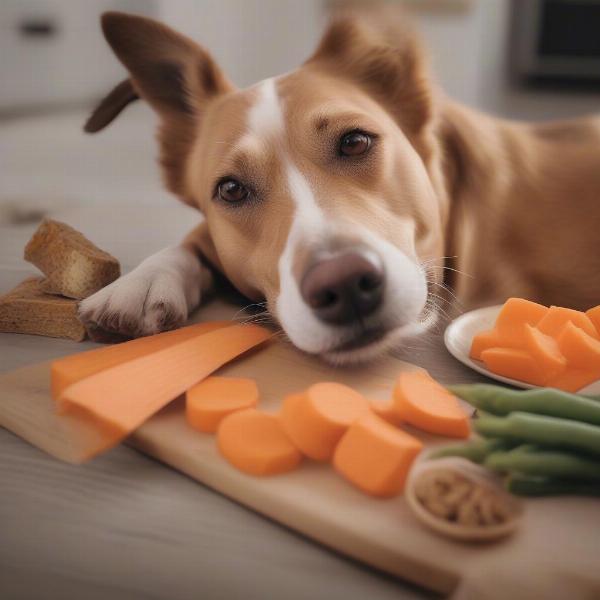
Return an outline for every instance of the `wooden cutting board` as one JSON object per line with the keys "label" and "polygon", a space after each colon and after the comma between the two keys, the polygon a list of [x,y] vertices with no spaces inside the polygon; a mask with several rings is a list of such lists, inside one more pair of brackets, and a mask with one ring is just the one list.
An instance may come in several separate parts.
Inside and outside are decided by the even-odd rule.
{"label": "wooden cutting board", "polygon": [[[478,598],[495,597],[493,587],[485,586],[486,578],[502,573],[502,580],[509,585],[513,579],[516,592],[529,588],[547,598],[575,589],[600,589],[600,576],[598,572],[600,505],[596,500],[580,498],[533,500],[519,532],[512,537],[494,545],[469,545],[451,542],[427,530],[413,518],[401,497],[388,500],[373,499],[356,490],[338,476],[330,466],[306,461],[298,471],[276,477],[261,479],[245,475],[232,468],[217,452],[214,436],[197,433],[185,423],[182,399],[178,399],[145,424],[126,443],[241,503],[323,544],[384,571],[435,591],[449,593],[456,590],[467,598],[474,588]],[[349,384],[370,397],[386,398],[399,371],[415,367],[389,357],[369,367],[334,369],[300,353],[287,344],[280,341],[222,368],[220,374],[251,377],[257,380],[261,393],[261,407],[269,411],[276,411],[283,396],[317,381],[332,380]],[[73,449],[74,432],[66,418],[55,415],[49,393],[49,362],[13,371],[0,376],[0,424],[42,449],[63,460],[74,460]],[[440,441],[410,430],[429,445]],[[221,318],[219,311],[208,318]]]}

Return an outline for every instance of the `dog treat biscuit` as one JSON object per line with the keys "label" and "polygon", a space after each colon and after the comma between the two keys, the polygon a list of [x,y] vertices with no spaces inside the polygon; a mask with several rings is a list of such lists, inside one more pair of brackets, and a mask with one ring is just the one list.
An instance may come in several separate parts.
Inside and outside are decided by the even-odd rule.
{"label": "dog treat biscuit", "polygon": [[43,290],[44,278],[32,277],[24,281],[11,291],[0,297],[0,332],[29,334],[71,339],[77,341],[82,341],[86,334],[84,326],[77,317],[77,300],[46,294]]}
{"label": "dog treat biscuit", "polygon": [[26,260],[38,267],[47,277],[42,289],[48,294],[57,294],[77,299],[84,299],[109,284],[120,276],[120,264],[114,257],[99,248],[70,226],[54,220],[45,219],[26,246],[24,255]]}

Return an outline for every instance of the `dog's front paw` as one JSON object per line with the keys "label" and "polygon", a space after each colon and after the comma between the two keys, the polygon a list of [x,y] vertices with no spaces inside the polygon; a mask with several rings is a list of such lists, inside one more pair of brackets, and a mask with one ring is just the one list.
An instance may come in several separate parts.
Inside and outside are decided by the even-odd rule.
{"label": "dog's front paw", "polygon": [[153,334],[181,326],[186,321],[188,314],[188,307],[185,294],[177,278],[171,277],[168,272],[140,273],[135,271],[122,277],[88,298],[79,303],[79,316],[92,339],[98,341],[116,341]]}

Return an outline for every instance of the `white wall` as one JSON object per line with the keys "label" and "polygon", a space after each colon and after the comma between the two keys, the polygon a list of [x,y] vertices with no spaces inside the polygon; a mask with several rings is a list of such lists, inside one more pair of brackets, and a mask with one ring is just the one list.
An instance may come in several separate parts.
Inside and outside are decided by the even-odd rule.
{"label": "white wall", "polygon": [[323,24],[324,4],[321,0],[162,0],[160,14],[166,23],[192,37],[210,50],[227,74],[237,85],[246,86],[267,77],[291,70],[309,56],[317,41]]}

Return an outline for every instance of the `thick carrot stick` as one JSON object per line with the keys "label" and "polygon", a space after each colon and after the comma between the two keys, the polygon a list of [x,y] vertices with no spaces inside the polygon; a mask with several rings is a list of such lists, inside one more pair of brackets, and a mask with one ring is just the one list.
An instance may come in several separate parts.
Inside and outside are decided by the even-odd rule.
{"label": "thick carrot stick", "polygon": [[59,397],[59,405],[68,413],[82,412],[108,430],[115,433],[106,444],[113,445],[128,435],[164,406],[227,362],[267,340],[272,334],[265,329],[251,325],[235,325],[202,334],[145,356],[133,359],[90,376],[66,388]]}
{"label": "thick carrot stick", "polygon": [[72,355],[53,361],[51,368],[51,391],[53,399],[57,400],[61,393],[70,385],[87,377],[132,359],[141,357],[202,334],[233,325],[232,321],[202,323],[109,346]]}

